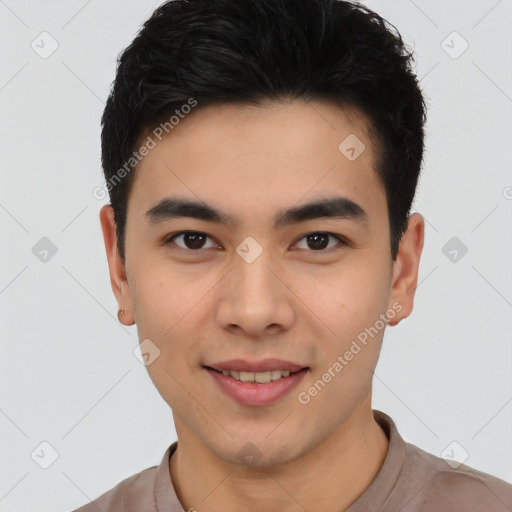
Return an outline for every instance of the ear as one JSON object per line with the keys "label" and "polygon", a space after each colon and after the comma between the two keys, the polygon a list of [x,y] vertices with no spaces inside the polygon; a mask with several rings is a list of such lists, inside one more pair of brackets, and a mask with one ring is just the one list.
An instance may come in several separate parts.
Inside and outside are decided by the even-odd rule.
{"label": "ear", "polygon": [[393,304],[400,304],[402,307],[394,320],[389,322],[390,325],[395,325],[402,319],[406,318],[411,314],[413,307],[414,297],[417,285],[419,264],[424,242],[424,219],[419,213],[413,213],[408,220],[408,227],[401,240],[396,260],[393,263],[392,280],[389,307]]}
{"label": "ear", "polygon": [[120,322],[126,325],[131,325],[135,324],[131,301],[128,282],[126,277],[125,266],[118,252],[116,226],[113,208],[109,205],[104,205],[100,211],[100,219],[108,262],[112,289],[120,308],[124,309],[123,314],[118,316]]}

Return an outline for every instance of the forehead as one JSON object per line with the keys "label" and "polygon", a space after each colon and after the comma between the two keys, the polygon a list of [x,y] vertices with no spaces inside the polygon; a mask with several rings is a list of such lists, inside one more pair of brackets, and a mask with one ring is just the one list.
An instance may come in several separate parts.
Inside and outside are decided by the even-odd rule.
{"label": "forehead", "polygon": [[355,109],[341,108],[327,102],[293,102],[270,102],[260,106],[234,104],[198,107],[174,126],[171,132],[159,140],[148,132],[156,144],[138,165],[131,189],[129,209],[146,210],[169,195],[201,200],[224,211],[232,210],[244,213],[248,220],[269,216],[270,210],[339,194],[361,205],[370,214],[382,215],[386,205],[384,190],[375,170],[375,147],[369,136],[367,119]]}

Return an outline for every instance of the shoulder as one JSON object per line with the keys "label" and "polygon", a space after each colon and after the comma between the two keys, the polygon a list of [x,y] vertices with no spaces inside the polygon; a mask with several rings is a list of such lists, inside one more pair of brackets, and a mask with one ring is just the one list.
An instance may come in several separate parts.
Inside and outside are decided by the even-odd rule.
{"label": "shoulder", "polygon": [[75,510],[74,512],[98,512],[98,510],[113,512],[138,512],[143,510],[147,512],[157,511],[154,493],[158,466],[153,466],[122,480],[114,487],[101,495],[89,503]]}
{"label": "shoulder", "polygon": [[508,511],[512,509],[512,485],[494,476],[477,470],[464,464],[453,463],[429,453],[414,445],[406,442],[406,455],[401,476],[406,480],[409,487],[414,489],[409,505],[411,510],[425,511],[436,510],[492,511]]}

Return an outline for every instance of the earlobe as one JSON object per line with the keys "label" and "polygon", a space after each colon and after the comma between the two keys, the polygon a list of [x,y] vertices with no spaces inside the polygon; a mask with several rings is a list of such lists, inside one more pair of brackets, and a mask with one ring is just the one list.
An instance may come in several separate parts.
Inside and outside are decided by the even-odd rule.
{"label": "earlobe", "polygon": [[400,317],[395,318],[393,322],[389,321],[389,325],[394,325],[398,324],[400,320],[409,316],[413,310],[414,297],[417,285],[419,265],[424,241],[424,219],[420,214],[416,213],[408,217],[408,227],[401,240],[396,260],[393,264],[393,273],[389,307],[396,303],[401,304]]}
{"label": "earlobe", "polygon": [[118,313],[118,318],[121,323],[125,325],[134,325],[133,314],[131,308],[131,301],[128,283],[125,270],[125,265],[120,256],[117,245],[117,239],[116,226],[113,208],[109,205],[104,205],[100,211],[100,220],[104,241],[108,263],[111,285],[112,289],[118,303],[121,307]]}
{"label": "earlobe", "polygon": [[131,319],[127,320],[124,317],[125,310],[124,308],[120,308],[117,315],[118,317],[118,321],[124,325],[129,326],[134,325],[135,322],[133,318],[133,314],[131,314]]}

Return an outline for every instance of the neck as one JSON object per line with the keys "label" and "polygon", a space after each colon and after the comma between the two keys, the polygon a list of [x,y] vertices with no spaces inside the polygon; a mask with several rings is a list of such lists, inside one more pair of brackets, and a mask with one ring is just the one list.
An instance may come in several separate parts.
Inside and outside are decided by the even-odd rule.
{"label": "neck", "polygon": [[[280,465],[262,468],[248,468],[228,463],[200,445],[200,440],[176,420],[178,435],[178,446],[170,461],[171,478],[178,498],[185,510],[217,511],[232,512],[243,510],[259,512],[275,509],[285,512],[304,510],[321,510],[325,512],[339,512],[346,509],[368,488],[384,462],[389,444],[388,438],[374,419],[369,399],[361,403],[341,427],[318,445],[299,458]],[[183,428],[181,433],[178,424]]]}

